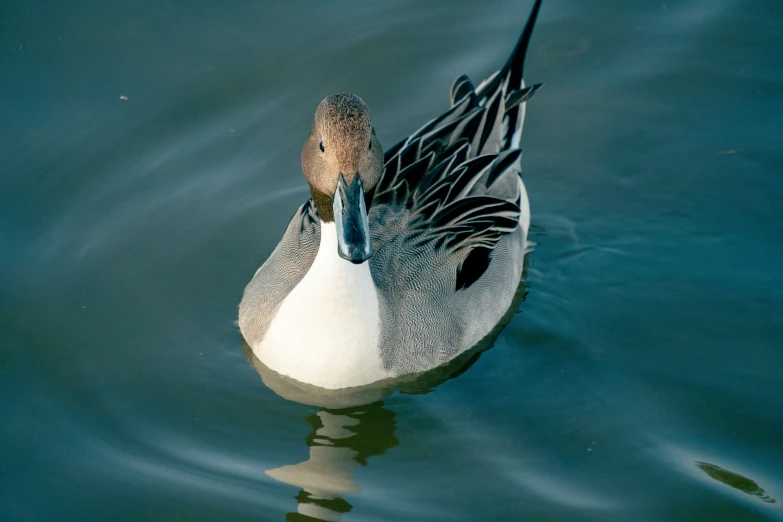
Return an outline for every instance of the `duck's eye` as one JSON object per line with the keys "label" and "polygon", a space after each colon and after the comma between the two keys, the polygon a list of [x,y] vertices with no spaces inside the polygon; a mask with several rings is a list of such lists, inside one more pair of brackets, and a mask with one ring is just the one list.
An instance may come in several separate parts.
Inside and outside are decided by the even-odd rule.
{"label": "duck's eye", "polygon": [[325,150],[322,140],[319,145],[321,153],[322,151],[322,154]]}
{"label": "duck's eye", "polygon": [[372,148],[372,140],[370,140],[368,148],[368,150],[371,150]]}

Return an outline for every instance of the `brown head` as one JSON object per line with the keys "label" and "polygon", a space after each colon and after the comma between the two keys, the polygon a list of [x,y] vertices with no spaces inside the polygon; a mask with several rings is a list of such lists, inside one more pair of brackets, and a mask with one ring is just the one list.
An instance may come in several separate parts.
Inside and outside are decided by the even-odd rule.
{"label": "brown head", "polygon": [[369,109],[362,99],[355,95],[347,93],[338,93],[325,98],[318,106],[309,138],[304,145],[302,153],[302,166],[322,222],[336,222],[338,237],[338,251],[341,257],[355,263],[361,263],[372,255],[369,237],[367,213],[372,194],[383,173],[383,150],[373,128]]}

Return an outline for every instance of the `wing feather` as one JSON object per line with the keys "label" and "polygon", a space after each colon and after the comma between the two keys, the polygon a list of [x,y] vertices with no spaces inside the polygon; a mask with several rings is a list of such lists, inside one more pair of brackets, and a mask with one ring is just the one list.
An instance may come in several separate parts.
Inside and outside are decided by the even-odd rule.
{"label": "wing feather", "polygon": [[[500,238],[516,230],[520,219],[520,195],[508,192],[509,182],[496,183],[499,179],[520,173],[521,152],[517,146],[524,117],[524,105],[542,84],[524,86],[523,74],[525,56],[542,0],[536,0],[520,39],[506,63],[476,88],[467,76],[462,75],[453,82],[450,91],[451,107],[387,151],[385,155],[385,171],[377,188],[373,205],[388,205],[411,213],[406,240],[420,246],[430,242],[435,248],[468,255],[475,249],[489,249],[487,260]],[[504,189],[493,189],[493,185],[504,185]],[[473,266],[483,266],[483,261]]]}

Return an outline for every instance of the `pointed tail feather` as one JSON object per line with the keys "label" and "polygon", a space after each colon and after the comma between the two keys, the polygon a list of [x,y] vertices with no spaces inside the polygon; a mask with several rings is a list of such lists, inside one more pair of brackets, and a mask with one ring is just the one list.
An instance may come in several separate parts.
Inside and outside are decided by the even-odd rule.
{"label": "pointed tail feather", "polygon": [[502,68],[481,83],[475,91],[480,105],[484,105],[497,91],[501,91],[506,102],[505,113],[503,121],[501,150],[518,147],[525,115],[525,103],[536,91],[542,84],[537,84],[526,89],[524,82],[524,68],[526,56],[534,28],[541,6],[542,0],[536,0],[523,30],[517,43],[508,59]]}
{"label": "pointed tail feather", "polygon": [[511,55],[502,70],[501,75],[504,73],[509,74],[508,91],[521,88],[522,86],[525,59],[533,31],[541,6],[542,0],[536,0],[527,21],[522,33]]}

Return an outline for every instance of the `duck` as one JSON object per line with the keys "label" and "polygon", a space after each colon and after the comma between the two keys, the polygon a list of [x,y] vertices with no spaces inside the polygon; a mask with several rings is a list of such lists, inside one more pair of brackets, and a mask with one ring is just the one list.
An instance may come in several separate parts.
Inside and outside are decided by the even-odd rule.
{"label": "duck", "polygon": [[247,285],[239,306],[238,326],[245,341],[261,364],[286,378],[317,388],[339,390],[385,383],[444,365],[477,344],[490,333],[510,308],[521,279],[530,223],[530,204],[522,178],[520,141],[527,101],[543,84],[526,85],[523,77],[525,57],[542,2],[536,0],[514,49],[504,65],[475,87],[469,76],[461,75],[450,85],[450,108],[384,152],[374,127],[369,107],[359,96],[347,92],[330,95],[317,105],[310,133],[302,148],[301,163],[311,197],[298,208],[278,244]]}

